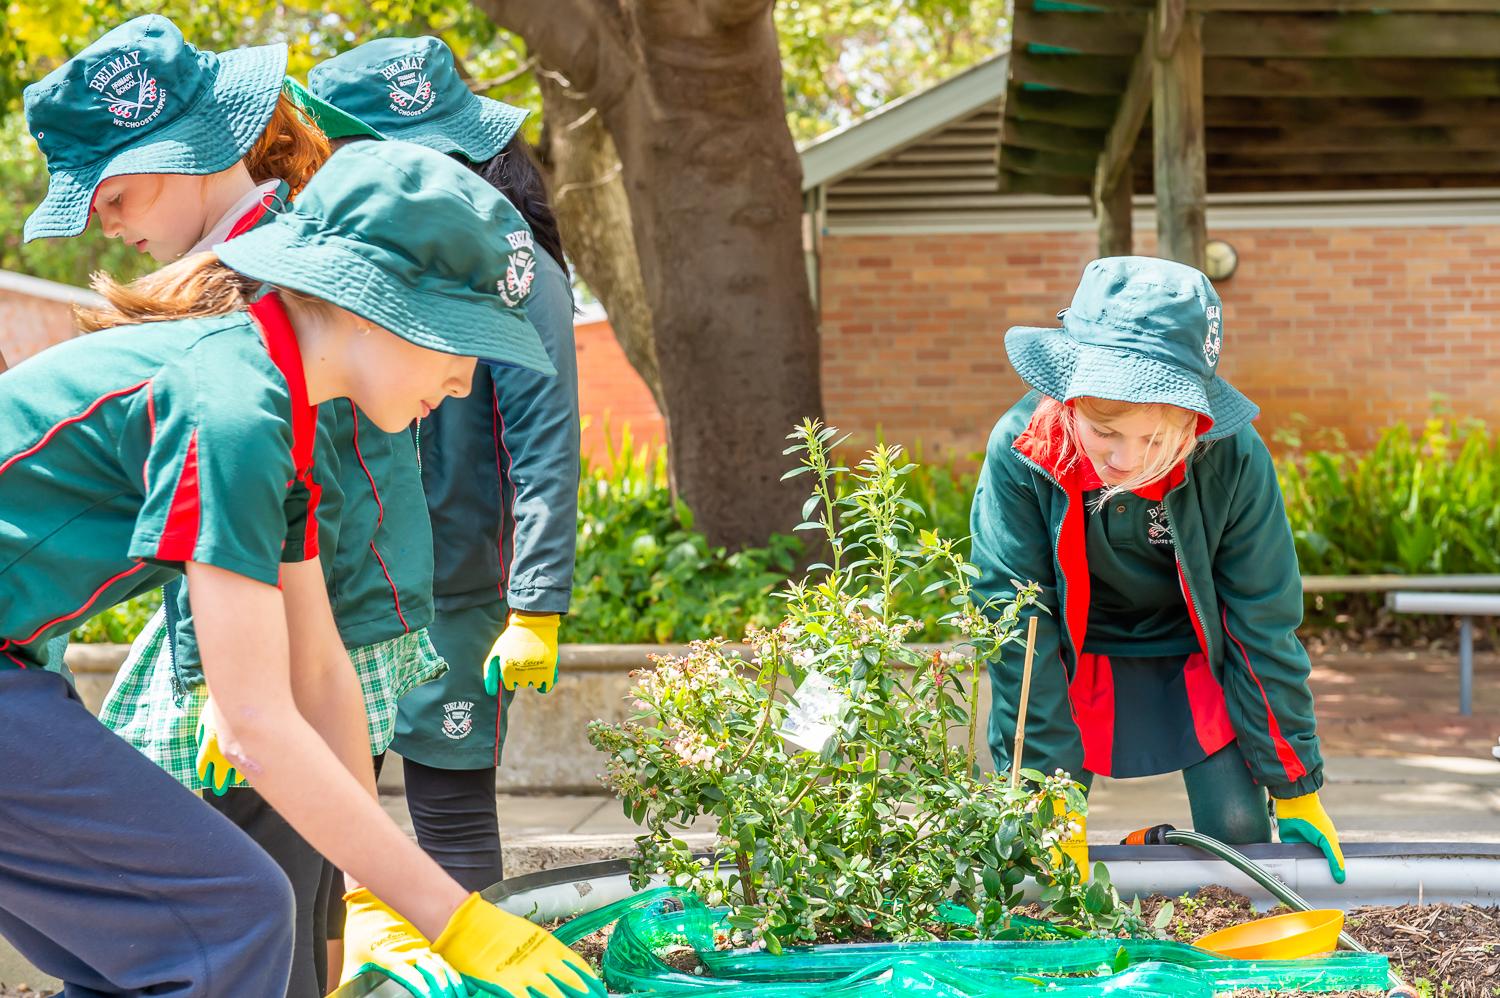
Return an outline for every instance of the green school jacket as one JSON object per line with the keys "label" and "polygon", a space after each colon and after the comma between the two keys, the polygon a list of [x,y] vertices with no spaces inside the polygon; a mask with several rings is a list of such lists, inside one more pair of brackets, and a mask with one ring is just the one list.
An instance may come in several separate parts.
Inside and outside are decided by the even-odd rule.
{"label": "green school jacket", "polygon": [[[1295,632],[1302,619],[1302,589],[1292,536],[1270,453],[1252,427],[1248,428],[1199,448],[1162,490],[1179,572],[1199,641],[1215,679],[1222,688],[1234,734],[1257,783],[1282,799],[1317,791],[1324,778],[1309,684],[1310,661]],[[1089,723],[1093,705],[1070,701],[1069,685],[1086,638],[1089,588],[1080,472],[1044,466],[1033,458],[1027,426],[1042,396],[1033,391],[1004,415],[992,432],[971,511],[974,563],[983,574],[976,584],[976,602],[1015,596],[1013,581],[1040,583],[1046,613],[1040,616],[1026,728],[1023,765],[1048,772],[1058,768],[1076,774],[1084,769],[1080,723]],[[994,698],[988,734],[997,769],[1009,769],[1024,655],[1013,645],[989,664]]]}

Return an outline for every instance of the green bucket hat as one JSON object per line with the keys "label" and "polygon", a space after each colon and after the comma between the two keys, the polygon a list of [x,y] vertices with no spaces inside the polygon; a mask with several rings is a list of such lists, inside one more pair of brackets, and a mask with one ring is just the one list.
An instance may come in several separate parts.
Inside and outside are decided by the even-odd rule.
{"label": "green bucket hat", "polygon": [[451,50],[438,38],[426,36],[417,38],[388,38],[368,42],[317,65],[308,74],[308,86],[313,94],[378,129],[388,137],[423,144],[444,153],[458,153],[476,164],[494,158],[512,139],[528,112],[523,109],[473,94],[457,72]]}
{"label": "green bucket hat", "polygon": [[289,76],[284,82],[284,91],[296,106],[331,140],[353,137],[380,139],[386,138],[381,133],[361,120],[313,94],[294,78]]}
{"label": "green bucket hat", "polygon": [[1257,416],[1258,407],[1216,374],[1223,346],[1222,302],[1206,276],[1190,266],[1151,257],[1116,257],[1096,260],[1087,265],[1070,307],[1059,313],[1063,328],[1011,327],[1004,343],[1013,367],[1028,385],[1062,403],[1084,396],[1134,403],[1167,403],[1207,416],[1214,425],[1200,437],[1206,440],[1231,436]]}
{"label": "green bucket hat", "polygon": [[285,77],[287,50],[283,43],[218,53],[202,51],[189,44],[170,20],[154,14],[135,18],[115,28],[23,92],[26,123],[46,158],[50,184],[45,198],[24,224],[24,239],[79,235],[87,225],[94,193],[100,181],[119,175],[152,173],[207,174],[229,168],[248,151],[263,132],[275,108]]}
{"label": "green bucket hat", "polygon": [[315,296],[359,315],[424,348],[554,375],[555,369],[524,308],[534,280],[537,252],[530,229],[507,199],[462,164],[432,150],[409,143],[390,141],[355,143],[338,150],[314,176],[290,207],[270,221],[212,249],[225,265],[258,281]]}

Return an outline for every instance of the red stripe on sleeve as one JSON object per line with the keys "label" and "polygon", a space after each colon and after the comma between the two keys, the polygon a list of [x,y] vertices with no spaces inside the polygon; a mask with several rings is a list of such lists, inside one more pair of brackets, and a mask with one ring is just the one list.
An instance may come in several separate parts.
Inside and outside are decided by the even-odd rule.
{"label": "red stripe on sleeve", "polygon": [[1268,722],[1268,734],[1289,782],[1296,781],[1306,774],[1306,769],[1282,733],[1263,686],[1252,666],[1245,648],[1229,629],[1226,610],[1224,614],[1225,632],[1239,650],[1247,670],[1256,684],[1262,698]]}
{"label": "red stripe on sleeve", "polygon": [[185,459],[171,503],[155,556],[162,561],[192,561],[201,520],[201,499],[198,476],[197,432],[196,428],[190,436]]}
{"label": "red stripe on sleeve", "polygon": [[54,424],[36,444],[14,455],[0,465],[0,475],[16,464],[40,451],[64,428],[72,424],[88,419],[101,406],[108,401],[128,395],[148,385],[150,382],[142,382],[112,392],[95,399],[84,411]]}
{"label": "red stripe on sleeve", "polygon": [[[497,475],[500,494],[499,499],[502,510],[506,507],[506,488],[510,488],[511,496],[509,514],[512,530],[512,558],[514,554],[515,519],[514,506],[516,492],[512,478],[513,460],[504,441],[505,434],[504,421],[498,397],[498,389],[492,381],[492,431],[494,438]],[[507,598],[509,566],[506,556],[504,534],[500,533],[498,541],[500,570],[498,593],[502,600]],[[504,463],[501,458],[503,451]]]}

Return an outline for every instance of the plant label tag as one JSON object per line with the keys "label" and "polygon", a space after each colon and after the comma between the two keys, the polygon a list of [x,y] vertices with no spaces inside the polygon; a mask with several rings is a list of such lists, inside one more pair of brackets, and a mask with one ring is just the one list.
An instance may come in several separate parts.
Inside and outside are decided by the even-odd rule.
{"label": "plant label tag", "polygon": [[802,684],[793,695],[792,704],[778,733],[787,741],[801,749],[819,753],[837,731],[849,702],[848,697],[834,687],[831,681],[817,671],[810,671]]}

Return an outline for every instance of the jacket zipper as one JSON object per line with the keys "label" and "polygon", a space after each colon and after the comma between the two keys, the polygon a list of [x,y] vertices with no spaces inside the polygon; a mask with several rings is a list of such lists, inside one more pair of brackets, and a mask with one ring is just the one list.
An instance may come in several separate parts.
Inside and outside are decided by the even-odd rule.
{"label": "jacket zipper", "polygon": [[[1176,530],[1176,519],[1171,509],[1167,510],[1174,554],[1179,570],[1186,599],[1195,619],[1197,633],[1201,635],[1205,646],[1202,650],[1204,655],[1211,658],[1211,650],[1208,646],[1208,631],[1204,617],[1188,573]],[[1165,508],[1172,492],[1163,497],[1162,503]],[[1186,484],[1186,477],[1173,493]]]}

